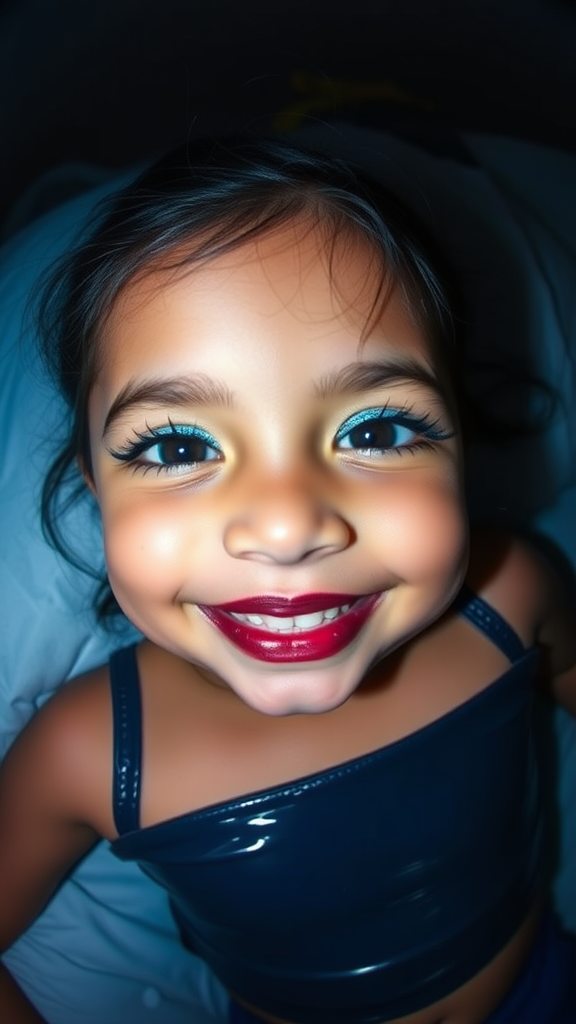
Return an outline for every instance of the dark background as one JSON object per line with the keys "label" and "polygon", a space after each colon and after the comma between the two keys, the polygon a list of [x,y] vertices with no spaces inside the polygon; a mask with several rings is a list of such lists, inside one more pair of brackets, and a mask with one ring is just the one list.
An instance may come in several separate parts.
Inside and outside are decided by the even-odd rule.
{"label": "dark background", "polygon": [[239,127],[287,127],[317,118],[347,117],[428,139],[430,146],[448,144],[453,128],[518,136],[576,152],[576,0],[347,0],[96,0],[0,0],[0,87],[1,99],[0,218],[30,181],[43,170],[63,161],[80,160],[116,167],[161,150],[192,133],[203,134]]}

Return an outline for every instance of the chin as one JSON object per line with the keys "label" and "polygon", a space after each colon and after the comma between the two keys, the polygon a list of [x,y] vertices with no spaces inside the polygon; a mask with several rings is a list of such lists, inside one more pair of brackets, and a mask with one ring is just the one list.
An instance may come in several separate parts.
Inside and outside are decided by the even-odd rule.
{"label": "chin", "polygon": [[334,710],[346,701],[347,697],[332,700],[314,699],[308,695],[303,697],[293,696],[277,700],[264,699],[260,701],[251,697],[250,700],[244,697],[240,698],[254,710],[269,717],[287,717],[299,715],[320,715],[328,713]]}
{"label": "chin", "polygon": [[231,680],[228,684],[242,701],[255,710],[265,715],[276,717],[296,715],[317,715],[330,712],[345,703],[360,683],[362,676],[356,680],[343,679],[337,667],[319,672],[315,669],[309,669],[296,673],[271,673],[258,680],[254,676],[244,685]]}

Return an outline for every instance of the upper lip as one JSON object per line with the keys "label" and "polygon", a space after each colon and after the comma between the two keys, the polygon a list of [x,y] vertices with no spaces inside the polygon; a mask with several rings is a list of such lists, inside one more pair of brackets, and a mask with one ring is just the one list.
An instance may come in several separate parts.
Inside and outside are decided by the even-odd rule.
{"label": "upper lip", "polygon": [[243,614],[259,614],[280,616],[293,616],[321,611],[353,603],[358,599],[359,595],[327,593],[309,594],[291,597],[271,596],[259,596],[237,600],[220,605],[212,606],[222,611]]}

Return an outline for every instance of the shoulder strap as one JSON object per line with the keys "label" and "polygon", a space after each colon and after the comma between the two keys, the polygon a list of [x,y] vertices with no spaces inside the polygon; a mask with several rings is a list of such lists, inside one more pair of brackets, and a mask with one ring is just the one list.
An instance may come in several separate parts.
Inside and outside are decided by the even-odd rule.
{"label": "shoulder strap", "polygon": [[141,707],[140,688],[136,656],[136,644],[115,652],[111,657],[109,666],[112,701],[113,725],[113,809],[114,819],[119,835],[137,830],[139,825],[141,766]]}
{"label": "shoulder strap", "polygon": [[526,652],[524,645],[515,631],[495,609],[482,598],[474,594],[465,584],[457,598],[455,604],[456,609],[474,626],[486,635],[512,663],[520,659]]}

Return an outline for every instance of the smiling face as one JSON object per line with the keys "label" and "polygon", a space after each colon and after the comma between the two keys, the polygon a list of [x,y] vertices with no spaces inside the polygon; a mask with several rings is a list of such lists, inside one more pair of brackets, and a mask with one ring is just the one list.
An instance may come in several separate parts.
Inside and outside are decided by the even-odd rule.
{"label": "smiling face", "polygon": [[291,224],[177,278],[160,269],[131,283],[118,299],[103,332],[101,367],[91,397],[89,413],[94,489],[101,508],[109,579],[122,609],[149,639],[196,666],[207,679],[227,686],[252,707],[272,715],[328,711],[347,699],[373,664],[440,615],[461,584],[466,561],[467,537],[461,489],[460,446],[430,349],[396,288],[363,337],[378,281],[373,259],[358,242],[337,243],[328,272],[325,245],[316,233]]}

